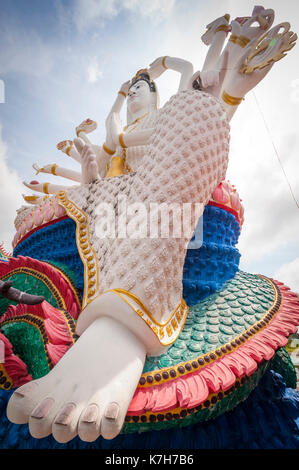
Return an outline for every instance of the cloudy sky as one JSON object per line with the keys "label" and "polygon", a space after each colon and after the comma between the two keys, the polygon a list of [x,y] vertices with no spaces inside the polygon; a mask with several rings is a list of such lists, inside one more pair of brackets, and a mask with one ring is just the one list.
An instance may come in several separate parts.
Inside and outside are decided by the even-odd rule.
{"label": "cloudy sky", "polygon": [[[157,57],[167,55],[185,58],[193,63],[196,71],[201,69],[207,49],[199,40],[208,23],[228,12],[232,18],[250,15],[255,2],[250,0],[113,0],[0,0],[0,197],[2,202],[0,217],[0,237],[9,251],[14,233],[13,221],[16,209],[23,204],[22,193],[31,194],[22,184],[23,179],[29,181],[35,177],[31,164],[37,162],[41,165],[54,162],[75,169],[77,164],[56,150],[56,144],[63,139],[74,137],[74,127],[88,116],[98,122],[98,129],[92,136],[94,143],[102,143],[105,136],[104,121],[121,83],[132,77],[138,69],[146,66]],[[299,44],[285,58],[274,66],[268,76],[249,94],[232,120],[230,162],[227,178],[237,187],[245,207],[245,221],[240,239],[241,269],[270,276],[283,281],[299,293],[299,211],[290,189],[289,184],[298,203],[299,199],[298,169],[299,149],[298,119],[299,103]],[[290,20],[293,31],[299,33],[299,4],[295,0],[273,1],[265,6],[276,11],[275,24]],[[168,71],[157,81],[162,105],[176,90],[178,79],[176,72]],[[50,181],[52,177],[44,175],[43,181]]]}

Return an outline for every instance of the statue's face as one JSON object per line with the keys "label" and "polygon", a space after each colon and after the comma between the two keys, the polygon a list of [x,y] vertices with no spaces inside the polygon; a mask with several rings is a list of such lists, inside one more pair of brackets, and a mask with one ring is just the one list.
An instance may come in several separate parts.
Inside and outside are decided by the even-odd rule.
{"label": "statue's face", "polygon": [[143,108],[146,112],[151,104],[151,92],[149,86],[147,82],[143,80],[140,80],[130,87],[128,94],[127,102],[128,110],[132,113],[139,111]]}

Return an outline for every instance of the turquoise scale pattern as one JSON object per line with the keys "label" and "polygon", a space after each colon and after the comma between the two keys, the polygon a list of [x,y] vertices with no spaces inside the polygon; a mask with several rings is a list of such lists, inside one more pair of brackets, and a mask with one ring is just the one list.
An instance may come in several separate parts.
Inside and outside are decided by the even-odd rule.
{"label": "turquoise scale pattern", "polygon": [[191,307],[184,327],[179,337],[166,353],[157,357],[147,357],[143,373],[176,365],[181,362],[191,361],[197,357],[210,352],[229,342],[259,320],[272,305],[275,297],[273,289],[269,282],[259,276],[239,271],[233,279],[227,282],[221,290]]}

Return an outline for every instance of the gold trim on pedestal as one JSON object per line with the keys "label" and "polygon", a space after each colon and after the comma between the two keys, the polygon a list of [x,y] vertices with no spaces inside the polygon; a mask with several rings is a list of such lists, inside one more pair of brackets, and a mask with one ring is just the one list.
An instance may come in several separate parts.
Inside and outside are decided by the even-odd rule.
{"label": "gold trim on pedestal", "polygon": [[65,191],[60,191],[57,195],[58,203],[63,206],[67,213],[76,223],[76,242],[79,254],[84,267],[84,290],[82,304],[82,308],[89,304],[96,297],[99,287],[98,265],[97,258],[90,241],[89,228],[88,215],[74,203],[69,200]]}
{"label": "gold trim on pedestal", "polygon": [[183,328],[186,319],[188,314],[189,308],[186,304],[183,298],[172,312],[167,320],[162,323],[157,322],[151,313],[138,297],[130,292],[117,288],[105,292],[113,292],[125,301],[135,312],[149,327],[163,346],[168,346],[174,343],[174,342],[178,337]]}

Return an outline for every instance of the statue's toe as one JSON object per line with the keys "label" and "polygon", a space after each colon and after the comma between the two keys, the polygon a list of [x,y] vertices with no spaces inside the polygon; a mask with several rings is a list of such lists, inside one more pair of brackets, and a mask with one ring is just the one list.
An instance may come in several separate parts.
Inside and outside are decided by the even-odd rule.
{"label": "statue's toe", "polygon": [[100,433],[101,418],[100,411],[100,406],[95,403],[90,403],[82,413],[79,421],[78,430],[78,434],[80,438],[84,441],[89,442],[93,442],[99,437]]}
{"label": "statue's toe", "polygon": [[7,416],[10,421],[16,424],[22,424],[27,423],[30,415],[32,411],[38,403],[38,392],[39,390],[38,381],[32,381],[18,388],[13,394],[10,399],[8,403],[7,410]]}
{"label": "statue's toe", "polygon": [[80,416],[82,412],[83,405],[79,403],[72,402],[68,402],[63,405],[58,412],[54,420],[52,427],[52,433],[57,442],[64,443],[71,441],[77,434],[78,422]]}

